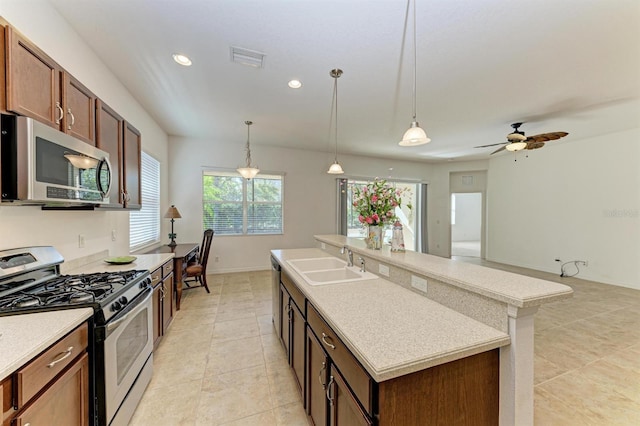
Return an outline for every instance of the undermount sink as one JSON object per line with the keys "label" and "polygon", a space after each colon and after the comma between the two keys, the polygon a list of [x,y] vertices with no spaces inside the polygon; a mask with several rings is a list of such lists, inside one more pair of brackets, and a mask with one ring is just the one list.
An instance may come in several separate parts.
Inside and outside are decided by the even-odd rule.
{"label": "undermount sink", "polygon": [[325,257],[321,258],[297,259],[287,261],[305,280],[309,285],[322,285],[376,279],[377,275],[367,272],[362,272],[358,267],[354,266],[348,267],[346,262],[340,259],[332,257]]}

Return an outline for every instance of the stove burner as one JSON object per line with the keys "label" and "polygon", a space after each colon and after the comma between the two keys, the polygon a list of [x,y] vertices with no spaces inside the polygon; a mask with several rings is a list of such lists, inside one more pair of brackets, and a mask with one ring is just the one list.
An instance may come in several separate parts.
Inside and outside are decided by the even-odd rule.
{"label": "stove burner", "polygon": [[95,295],[90,292],[77,292],[70,295],[69,302],[72,303],[80,303],[93,302],[97,298],[96,295]]}
{"label": "stove burner", "polygon": [[28,307],[37,306],[41,304],[41,300],[35,296],[28,295],[24,295],[23,297],[15,301],[16,302],[12,305],[18,307]]}

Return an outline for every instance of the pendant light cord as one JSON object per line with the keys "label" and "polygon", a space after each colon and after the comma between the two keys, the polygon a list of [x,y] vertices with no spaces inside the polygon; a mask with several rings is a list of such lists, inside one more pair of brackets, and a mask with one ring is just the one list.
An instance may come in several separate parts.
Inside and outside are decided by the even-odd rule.
{"label": "pendant light cord", "polygon": [[337,161],[338,138],[338,101],[337,82],[338,76],[334,77],[334,93],[335,115],[335,157],[334,159],[336,163]]}
{"label": "pendant light cord", "polygon": [[416,28],[416,0],[413,0],[413,41],[414,59],[413,82],[413,121],[416,122],[417,111],[416,103],[417,79],[416,74],[417,76],[417,59]]}
{"label": "pendant light cord", "polygon": [[254,124],[250,121],[246,121],[245,124],[247,124],[247,133],[246,154],[246,163],[248,168],[251,168],[251,162],[250,141],[250,128],[251,124]]}

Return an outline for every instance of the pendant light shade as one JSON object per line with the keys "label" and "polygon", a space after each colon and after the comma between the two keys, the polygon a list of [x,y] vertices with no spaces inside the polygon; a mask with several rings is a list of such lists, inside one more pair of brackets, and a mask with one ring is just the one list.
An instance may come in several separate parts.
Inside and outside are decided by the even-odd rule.
{"label": "pendant light shade", "polygon": [[247,131],[246,154],[246,166],[244,167],[237,168],[238,173],[244,178],[248,180],[253,178],[259,173],[260,169],[251,165],[250,139],[250,126],[254,123],[251,121],[244,121],[247,126]]}
{"label": "pendant light shade", "polygon": [[334,80],[334,85],[332,107],[332,112],[336,111],[335,112],[335,152],[334,163],[332,164],[327,172],[329,174],[343,174],[344,171],[339,163],[337,158],[338,142],[338,108],[337,85],[337,79],[342,75],[343,71],[340,69],[334,69],[330,71],[330,75]]}
{"label": "pendant light shade", "polygon": [[402,139],[399,143],[400,146],[416,146],[425,144],[431,141],[431,139],[427,137],[426,133],[419,125],[416,118],[417,113],[416,111],[417,73],[417,57],[416,34],[416,0],[413,1],[413,40],[414,58],[413,81],[413,119],[409,129],[404,134]]}

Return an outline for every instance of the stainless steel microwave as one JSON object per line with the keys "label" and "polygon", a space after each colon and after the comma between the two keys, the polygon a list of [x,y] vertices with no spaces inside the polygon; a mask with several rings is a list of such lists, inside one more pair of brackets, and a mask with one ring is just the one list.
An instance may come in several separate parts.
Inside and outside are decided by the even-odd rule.
{"label": "stainless steel microwave", "polygon": [[112,181],[111,170],[108,153],[28,117],[1,114],[0,119],[0,171],[1,199],[3,203],[59,205],[94,204],[107,203]]}

